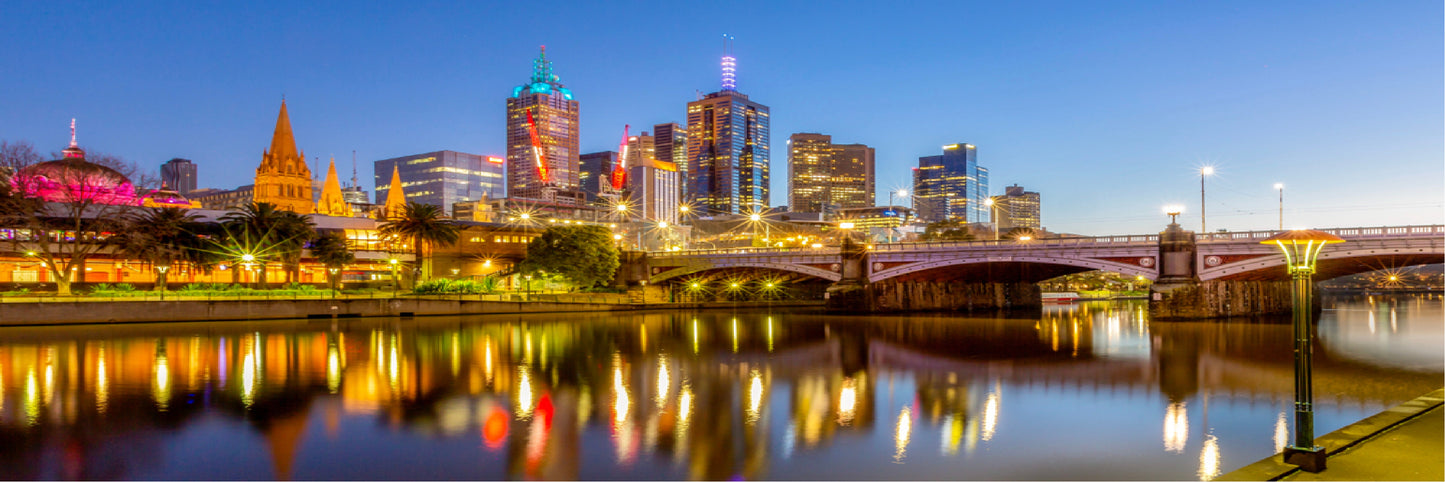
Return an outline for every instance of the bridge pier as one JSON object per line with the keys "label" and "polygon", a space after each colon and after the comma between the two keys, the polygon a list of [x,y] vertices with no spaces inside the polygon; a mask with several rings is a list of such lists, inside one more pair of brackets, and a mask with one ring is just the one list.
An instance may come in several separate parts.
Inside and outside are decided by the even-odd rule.
{"label": "bridge pier", "polygon": [[1150,319],[1158,321],[1181,321],[1220,318],[1272,316],[1291,313],[1292,305],[1289,281],[1199,280],[1199,257],[1195,232],[1183,230],[1177,223],[1172,223],[1159,235],[1159,277],[1152,286],[1149,301]]}
{"label": "bridge pier", "polygon": [[827,306],[830,311],[851,312],[962,311],[1037,309],[1041,307],[1041,291],[1036,283],[1022,282],[966,282],[944,281],[883,281],[836,291],[830,288]]}

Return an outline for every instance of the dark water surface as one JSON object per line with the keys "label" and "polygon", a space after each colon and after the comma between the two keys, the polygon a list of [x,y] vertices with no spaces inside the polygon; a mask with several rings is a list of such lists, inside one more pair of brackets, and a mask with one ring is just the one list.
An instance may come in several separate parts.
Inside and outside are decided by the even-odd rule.
{"label": "dark water surface", "polygon": [[[0,329],[0,479],[1209,479],[1276,452],[1291,434],[1292,368],[1289,327],[1281,324],[1147,322],[1143,304],[1118,302],[1047,307],[1041,318],[1000,318],[941,315],[853,317],[782,311],[668,312],[606,316],[580,314],[323,321],[238,322]],[[1323,434],[1442,386],[1442,302],[1439,296],[1328,300],[1315,350],[1317,433]]]}

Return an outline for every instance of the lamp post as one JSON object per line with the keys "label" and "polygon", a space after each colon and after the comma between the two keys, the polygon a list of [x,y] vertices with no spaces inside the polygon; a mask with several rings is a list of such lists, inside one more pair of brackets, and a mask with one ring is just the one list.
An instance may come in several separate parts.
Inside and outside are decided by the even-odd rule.
{"label": "lamp post", "polygon": [[1284,185],[1281,183],[1275,183],[1274,188],[1278,190],[1279,196],[1279,222],[1278,229],[1282,231],[1283,229],[1283,193]]}
{"label": "lamp post", "polygon": [[999,241],[999,231],[1000,229],[996,214],[996,207],[997,203],[993,197],[990,197],[984,200],[984,204],[990,208],[990,219],[993,223],[994,241]]}
{"label": "lamp post", "polygon": [[[897,191],[889,191],[889,209],[892,210],[895,206],[893,205],[895,193],[902,198],[908,198],[908,191],[905,189],[901,189]],[[891,243],[894,242],[894,231],[899,227],[895,226],[890,228],[888,241]],[[902,222],[899,223],[901,226]]]}
{"label": "lamp post", "polygon": [[525,295],[524,299],[527,301],[530,301],[530,283],[533,277],[534,276],[530,274],[526,274],[528,275],[524,275],[525,281],[526,279],[524,289]]}
{"label": "lamp post", "polygon": [[1200,169],[1201,193],[1201,234],[1206,234],[1208,233],[1206,225],[1205,210],[1205,178],[1214,174],[1214,170],[1213,166],[1205,166]]}
{"label": "lamp post", "polygon": [[240,258],[243,266],[246,272],[248,273],[252,271],[252,266],[256,259],[254,255],[249,253],[245,253]]}
{"label": "lamp post", "polygon": [[1265,239],[1260,243],[1278,245],[1285,257],[1287,271],[1291,275],[1292,321],[1294,338],[1295,406],[1295,436],[1292,444],[1286,447],[1283,460],[1309,472],[1320,472],[1326,468],[1326,450],[1314,444],[1312,402],[1312,319],[1313,274],[1319,254],[1326,244],[1340,243],[1345,240],[1331,234],[1314,230],[1291,230]]}
{"label": "lamp post", "polygon": [[159,284],[161,301],[164,301],[166,288],[166,274],[170,267],[169,265],[159,265],[154,268],[159,272]]}
{"label": "lamp post", "polygon": [[761,220],[761,215],[757,213],[753,213],[748,216],[748,219],[751,226],[751,239],[750,245],[755,245],[757,240],[757,236],[756,229]]}
{"label": "lamp post", "polygon": [[331,277],[330,282],[332,290],[332,300],[336,299],[336,295],[339,287],[337,280],[337,276],[340,270],[339,267],[328,267],[327,270]]}
{"label": "lamp post", "polygon": [[398,271],[399,265],[399,260],[395,258],[391,258],[388,260],[392,273],[394,287],[393,296],[395,298],[399,292],[400,287]]}

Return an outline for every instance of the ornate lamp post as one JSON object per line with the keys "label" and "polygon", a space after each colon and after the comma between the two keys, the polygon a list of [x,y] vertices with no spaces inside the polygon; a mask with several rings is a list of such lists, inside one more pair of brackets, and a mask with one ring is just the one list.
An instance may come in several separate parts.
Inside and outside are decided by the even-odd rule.
{"label": "ornate lamp post", "polygon": [[1201,191],[1201,234],[1207,234],[1206,219],[1205,215],[1206,211],[1205,202],[1205,178],[1214,174],[1214,166],[1205,166],[1200,169]]}
{"label": "ornate lamp post", "polygon": [[399,260],[396,258],[390,258],[388,262],[390,266],[392,273],[394,289],[394,298],[399,293],[400,287],[400,283],[398,271],[399,265]]}
{"label": "ornate lamp post", "polygon": [[340,270],[338,267],[330,267],[327,269],[331,277],[330,282],[332,290],[332,300],[336,299],[336,293],[339,287],[338,284],[337,275]]}
{"label": "ornate lamp post", "polygon": [[1326,453],[1324,448],[1315,445],[1313,433],[1311,353],[1313,276],[1319,254],[1326,244],[1340,243],[1345,240],[1331,234],[1314,230],[1292,230],[1265,239],[1260,243],[1278,245],[1286,258],[1286,267],[1292,278],[1292,300],[1294,344],[1295,400],[1295,436],[1292,444],[1286,447],[1284,454],[1284,462],[1296,465],[1307,472],[1320,472],[1326,468]]}
{"label": "ornate lamp post", "polygon": [[164,301],[165,294],[166,288],[165,284],[166,278],[166,274],[170,267],[169,265],[159,265],[154,268],[160,273],[159,279],[160,283],[159,284],[161,301]]}
{"label": "ornate lamp post", "polygon": [[990,208],[990,220],[993,224],[994,237],[994,241],[998,241],[1000,228],[996,214],[996,207],[997,203],[993,197],[990,197],[984,200],[984,204]]}

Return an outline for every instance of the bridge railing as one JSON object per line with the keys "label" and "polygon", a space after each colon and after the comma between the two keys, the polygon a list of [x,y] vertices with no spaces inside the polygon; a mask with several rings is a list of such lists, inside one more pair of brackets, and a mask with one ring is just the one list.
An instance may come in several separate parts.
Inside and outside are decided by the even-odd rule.
{"label": "bridge railing", "polygon": [[839,255],[839,248],[835,246],[826,246],[819,248],[804,247],[800,248],[757,247],[715,248],[682,250],[678,251],[652,251],[647,254],[651,257],[666,257],[699,256],[731,254],[764,254],[781,253],[811,255]]}
{"label": "bridge railing", "polygon": [[1115,236],[1081,237],[1049,238],[1024,241],[1013,240],[959,241],[933,242],[907,242],[885,243],[873,245],[873,250],[882,252],[891,251],[910,251],[924,249],[959,247],[1032,247],[1059,246],[1097,245],[1106,244],[1113,245],[1158,244],[1158,235],[1121,235]]}
{"label": "bridge railing", "polygon": [[[1356,227],[1348,228],[1328,228],[1317,230],[1348,239],[1384,238],[1417,235],[1445,235],[1445,225],[1413,225],[1405,226]],[[1251,231],[1196,234],[1196,242],[1223,242],[1249,240],[1262,240],[1283,232],[1279,230],[1266,230],[1264,231]]]}

